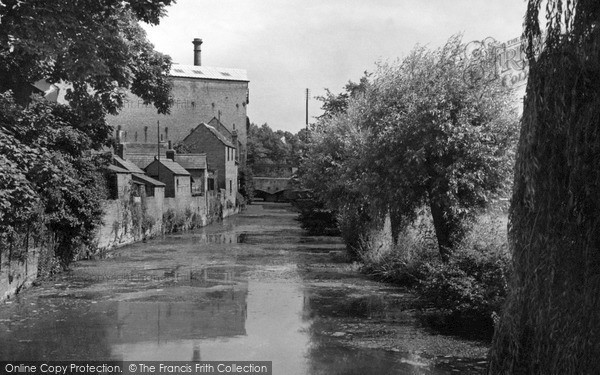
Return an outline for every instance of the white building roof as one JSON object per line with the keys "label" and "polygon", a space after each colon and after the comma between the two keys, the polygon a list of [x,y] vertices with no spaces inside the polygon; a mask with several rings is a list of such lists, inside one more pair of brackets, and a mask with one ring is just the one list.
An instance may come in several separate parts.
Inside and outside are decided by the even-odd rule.
{"label": "white building roof", "polygon": [[240,81],[249,82],[246,70],[240,69],[225,68],[178,64],[174,64],[171,66],[170,75],[171,77],[194,78],[219,80]]}

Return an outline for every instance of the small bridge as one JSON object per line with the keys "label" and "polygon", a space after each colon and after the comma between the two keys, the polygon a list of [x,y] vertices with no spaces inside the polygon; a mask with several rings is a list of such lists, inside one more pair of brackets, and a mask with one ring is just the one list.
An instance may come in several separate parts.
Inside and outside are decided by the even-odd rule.
{"label": "small bridge", "polygon": [[280,202],[289,200],[292,189],[291,184],[290,186],[291,177],[253,177],[254,187],[254,193],[255,197],[264,199],[265,201],[274,202]]}

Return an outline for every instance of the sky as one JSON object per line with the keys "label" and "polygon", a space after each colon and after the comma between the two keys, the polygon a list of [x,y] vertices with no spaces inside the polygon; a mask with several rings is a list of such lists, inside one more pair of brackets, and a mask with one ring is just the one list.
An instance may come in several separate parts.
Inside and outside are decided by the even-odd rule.
{"label": "sky", "polygon": [[315,97],[324,95],[326,87],[334,93],[340,93],[349,80],[358,81],[365,71],[373,72],[378,61],[391,62],[404,58],[417,44],[438,48],[453,34],[462,33],[464,43],[491,37],[499,41],[507,41],[521,35],[526,5],[525,0],[261,0],[176,0],[158,26],[142,25],[156,50],[171,56],[174,63],[193,64],[193,38],[202,38],[202,65],[207,66],[246,69],[249,79],[250,103],[247,108],[250,121],[258,125],[266,123],[274,130],[280,129],[295,133],[305,126],[306,88],[310,89],[309,104],[309,123],[322,113],[321,104]]}

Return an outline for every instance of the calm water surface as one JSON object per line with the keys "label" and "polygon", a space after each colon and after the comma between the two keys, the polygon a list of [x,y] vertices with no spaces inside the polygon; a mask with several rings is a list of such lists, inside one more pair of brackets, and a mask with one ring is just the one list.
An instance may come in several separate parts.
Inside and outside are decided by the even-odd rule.
{"label": "calm water surface", "polygon": [[412,296],[397,288],[369,280],[356,271],[356,267],[345,262],[343,246],[338,238],[305,236],[288,206],[279,204],[250,205],[243,214],[193,232],[169,236],[115,250],[106,259],[79,261],[72,270],[27,291],[16,298],[0,305],[0,360],[183,360],[252,360],[273,361],[274,374],[425,374],[482,373],[485,367],[486,343],[439,335],[420,326],[415,316]]}

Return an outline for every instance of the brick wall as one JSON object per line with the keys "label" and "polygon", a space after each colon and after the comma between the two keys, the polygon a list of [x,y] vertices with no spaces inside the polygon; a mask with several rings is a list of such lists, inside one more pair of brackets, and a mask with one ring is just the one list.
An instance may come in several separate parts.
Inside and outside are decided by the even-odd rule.
{"label": "brick wall", "polygon": [[159,115],[154,107],[150,105],[144,105],[141,99],[130,93],[120,114],[116,116],[108,116],[107,122],[116,128],[120,125],[127,138],[122,141],[140,143],[152,143],[157,141],[157,121],[160,121],[160,134],[164,141],[171,140],[175,143],[180,141],[201,122],[207,123],[214,118],[218,118],[231,133],[235,129],[238,134],[238,139],[245,149],[247,141],[246,126],[248,87],[248,82],[226,81],[186,78],[173,78],[173,94],[175,101],[170,115]]}
{"label": "brick wall", "polygon": [[175,197],[191,197],[191,176],[184,176],[179,175],[175,176]]}
{"label": "brick wall", "polygon": [[[164,188],[157,188],[154,197],[143,197],[139,203],[130,202],[128,194],[126,198],[105,201],[103,223],[97,235],[97,246],[100,251],[118,247],[162,234],[164,230],[163,215],[170,209],[179,218],[183,218],[186,228],[192,225],[204,226],[210,223],[207,205],[208,196],[182,196],[175,198],[164,198]],[[151,229],[145,233],[141,233],[140,229],[134,226],[131,211],[131,204],[146,204],[146,214],[154,219],[154,224]],[[192,224],[192,217],[196,213],[196,221]],[[228,210],[227,214],[231,214]]]}
{"label": "brick wall", "polygon": [[[164,196],[164,188],[156,187],[153,197],[140,197],[131,199],[128,190],[122,198],[111,200],[104,200],[103,205],[104,215],[102,220],[103,224],[99,229],[96,238],[98,250],[104,250],[121,246],[139,241],[145,238],[153,237],[162,233],[162,220]],[[142,212],[142,206],[145,206],[145,216],[153,218],[154,224],[145,233],[140,226],[135,227],[133,215],[137,212]],[[145,218],[138,216],[138,221]]]}
{"label": "brick wall", "polygon": [[17,293],[23,288],[30,286],[37,277],[38,271],[39,249],[29,249],[26,257],[22,260],[8,260],[8,254],[3,253],[0,262],[0,302]]}
{"label": "brick wall", "polygon": [[207,211],[206,196],[187,196],[189,197],[171,198],[165,198],[163,208],[163,213],[170,209],[176,212],[175,213],[184,217],[188,222],[192,218],[187,216],[195,214],[199,215],[201,222],[200,226],[206,226],[209,222],[209,220]]}

